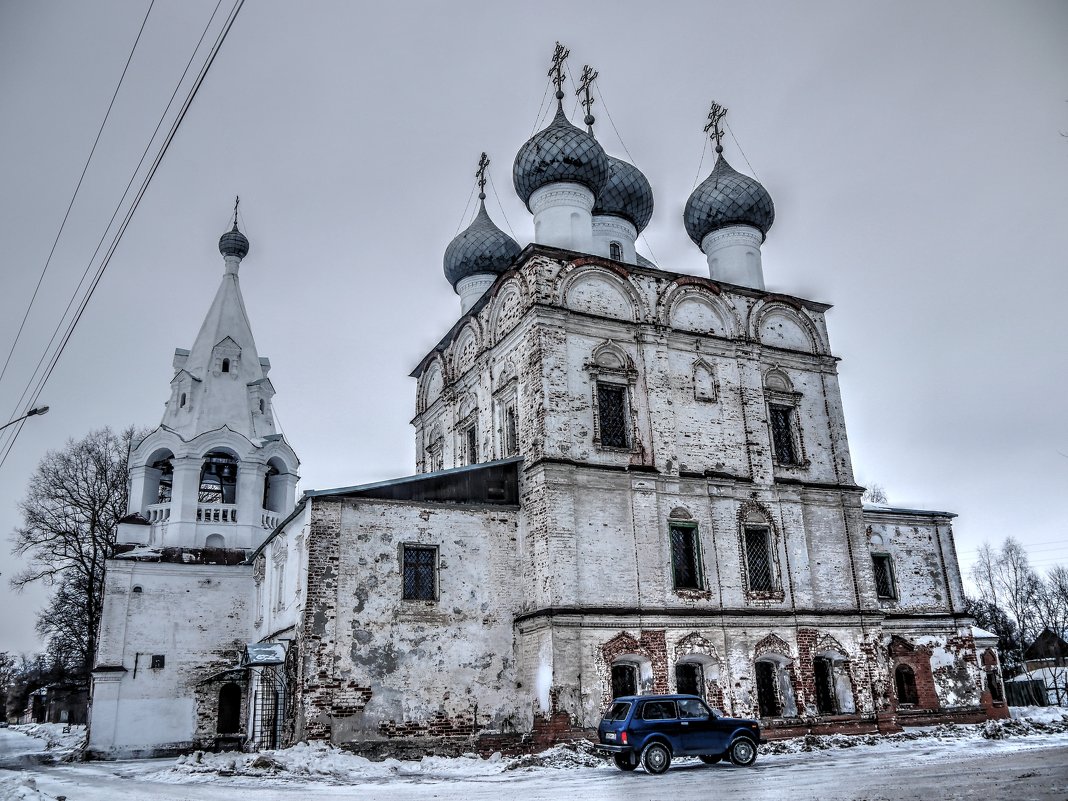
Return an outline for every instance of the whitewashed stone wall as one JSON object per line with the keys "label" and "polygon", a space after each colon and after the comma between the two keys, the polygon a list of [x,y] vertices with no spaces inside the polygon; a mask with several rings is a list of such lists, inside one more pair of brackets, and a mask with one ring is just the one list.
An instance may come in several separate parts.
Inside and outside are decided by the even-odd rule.
{"label": "whitewashed stone wall", "polygon": [[[109,560],[106,578],[105,600],[99,637],[91,712],[89,751],[103,757],[144,756],[190,748],[213,737],[216,708],[207,696],[198,704],[198,685],[214,673],[236,665],[251,628],[252,581],[250,567]],[[164,668],[152,669],[152,655],[164,656]]]}

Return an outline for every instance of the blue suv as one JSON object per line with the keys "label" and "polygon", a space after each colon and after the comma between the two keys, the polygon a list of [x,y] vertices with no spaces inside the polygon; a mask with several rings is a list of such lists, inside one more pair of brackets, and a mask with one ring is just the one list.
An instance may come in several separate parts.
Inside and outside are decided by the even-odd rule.
{"label": "blue suv", "polygon": [[707,764],[715,764],[725,757],[737,766],[750,766],[756,761],[758,744],[767,742],[761,738],[759,723],[755,720],[725,717],[709,708],[701,698],[691,695],[655,695],[651,696],[625,696],[614,699],[607,713],[599,725],[597,750],[612,754],[617,767],[624,771],[633,771],[640,763],[649,774],[663,774],[674,756],[697,756]]}

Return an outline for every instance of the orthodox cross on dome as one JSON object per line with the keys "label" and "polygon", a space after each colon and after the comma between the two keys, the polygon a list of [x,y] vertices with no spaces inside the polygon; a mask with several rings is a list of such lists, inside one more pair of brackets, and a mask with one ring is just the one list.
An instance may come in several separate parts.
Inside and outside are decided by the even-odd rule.
{"label": "orthodox cross on dome", "polygon": [[715,152],[722,153],[723,149],[721,143],[723,132],[720,125],[728,110],[713,100],[708,116],[708,122],[704,127],[704,132],[709,133],[710,137],[715,141]]}
{"label": "orthodox cross on dome", "polygon": [[234,229],[237,229],[238,221],[238,209],[240,200],[239,196],[235,196],[235,201],[233,213],[233,225]]}
{"label": "orthodox cross on dome", "polygon": [[591,108],[595,101],[592,97],[591,90],[593,82],[598,77],[599,73],[588,65],[584,65],[579,85],[575,95],[584,96],[581,103],[585,109],[585,113],[584,122],[587,126],[590,133],[592,134],[592,126],[595,120],[591,112]]}
{"label": "orthodox cross on dome", "polygon": [[564,62],[571,52],[557,41],[552,58],[552,65],[547,73],[556,87],[556,97],[562,107],[562,101],[564,94],[562,90],[562,86],[564,82]]}
{"label": "orthodox cross on dome", "polygon": [[484,192],[484,188],[487,182],[486,175],[486,170],[490,162],[490,160],[485,152],[482,152],[475,175],[479,188],[479,200],[485,200],[486,196]]}

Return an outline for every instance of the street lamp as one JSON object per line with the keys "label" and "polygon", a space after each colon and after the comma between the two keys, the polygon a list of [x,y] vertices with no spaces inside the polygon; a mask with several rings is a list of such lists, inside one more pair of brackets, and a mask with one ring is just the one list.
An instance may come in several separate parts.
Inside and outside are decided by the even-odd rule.
{"label": "street lamp", "polygon": [[46,414],[49,410],[49,406],[39,406],[31,409],[23,415],[1,426],[0,429],[1,430],[30,417],[40,415]]}

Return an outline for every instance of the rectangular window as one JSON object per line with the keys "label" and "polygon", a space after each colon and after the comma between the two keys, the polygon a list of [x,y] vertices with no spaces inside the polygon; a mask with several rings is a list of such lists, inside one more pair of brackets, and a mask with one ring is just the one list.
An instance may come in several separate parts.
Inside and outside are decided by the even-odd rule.
{"label": "rectangular window", "polygon": [[619,663],[612,666],[612,684],[613,698],[628,696],[632,696],[637,694],[637,667],[629,663]]}
{"label": "rectangular window", "polygon": [[478,437],[476,424],[471,424],[464,432],[465,455],[467,464],[476,464],[478,461]]}
{"label": "rectangular window", "polygon": [[698,537],[698,532],[696,526],[685,526],[673,524],[669,528],[674,585],[675,589],[701,589],[701,578]]}
{"label": "rectangular window", "polygon": [[626,388],[622,386],[597,383],[597,394],[600,444],[604,447],[628,448],[627,430]]}
{"label": "rectangular window", "polygon": [[517,415],[514,403],[510,403],[505,407],[504,416],[504,456],[515,456],[518,452],[518,444]]}
{"label": "rectangular window", "polygon": [[877,594],[881,598],[893,599],[897,597],[891,560],[889,554],[871,554],[872,558]]}
{"label": "rectangular window", "polygon": [[437,548],[433,546],[404,545],[403,550],[403,599],[412,600],[435,601],[437,596],[436,566],[437,558]]}
{"label": "rectangular window", "polygon": [[643,720],[668,720],[677,718],[676,710],[674,701],[649,701],[645,703],[642,714]]}
{"label": "rectangular window", "polygon": [[798,465],[792,428],[793,407],[772,405],[770,408],[772,433],[775,461],[782,465]]}
{"label": "rectangular window", "polygon": [[769,592],[774,590],[772,566],[771,533],[769,528],[761,526],[745,528],[746,563],[748,568],[749,591],[758,591]]}
{"label": "rectangular window", "polygon": [[[702,667],[699,663],[685,662],[676,665],[676,677],[677,693],[694,695],[703,697],[703,674]],[[680,712],[682,707],[680,702]]]}
{"label": "rectangular window", "polygon": [[152,655],[150,665],[152,669],[163,669],[165,666],[165,655]]}

